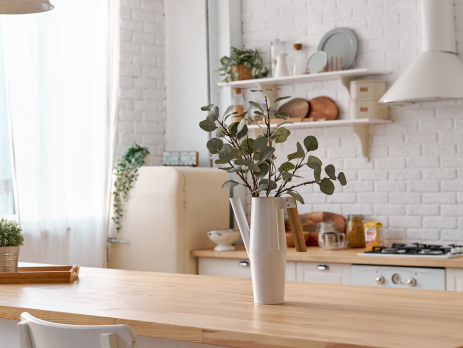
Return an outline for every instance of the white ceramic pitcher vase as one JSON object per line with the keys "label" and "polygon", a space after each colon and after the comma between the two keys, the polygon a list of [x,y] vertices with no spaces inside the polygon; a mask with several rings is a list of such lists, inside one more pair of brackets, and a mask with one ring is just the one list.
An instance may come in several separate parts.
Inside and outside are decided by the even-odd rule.
{"label": "white ceramic pitcher vase", "polygon": [[252,281],[254,298],[254,302],[260,304],[279,304],[284,302],[286,259],[286,254],[287,250],[286,241],[283,209],[295,206],[294,200],[277,197],[252,197],[251,222],[251,228],[249,228],[246,217],[239,197],[230,199],[251,264]]}

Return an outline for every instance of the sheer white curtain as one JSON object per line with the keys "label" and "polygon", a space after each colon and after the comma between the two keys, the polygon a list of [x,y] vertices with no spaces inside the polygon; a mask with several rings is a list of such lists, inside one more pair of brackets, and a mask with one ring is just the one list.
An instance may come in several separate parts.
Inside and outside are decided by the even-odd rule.
{"label": "sheer white curtain", "polygon": [[8,105],[14,150],[15,175],[17,187],[19,217],[25,237],[25,244],[21,251],[21,261],[101,267],[106,263],[106,243],[110,206],[110,193],[114,152],[118,86],[118,41],[119,3],[114,0],[54,0],[55,9],[46,13],[18,16],[3,16],[3,34]]}

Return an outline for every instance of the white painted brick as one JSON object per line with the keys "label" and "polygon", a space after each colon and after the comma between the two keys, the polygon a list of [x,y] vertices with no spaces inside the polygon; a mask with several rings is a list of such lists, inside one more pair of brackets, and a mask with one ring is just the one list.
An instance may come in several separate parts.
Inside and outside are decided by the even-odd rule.
{"label": "white painted brick", "polygon": [[441,230],[441,239],[444,241],[459,241],[463,240],[463,231],[461,230]]}
{"label": "white painted brick", "polygon": [[392,170],[389,172],[389,176],[390,180],[394,181],[401,180],[407,180],[405,181],[412,180],[420,180],[422,177],[421,170],[411,169],[407,169],[403,170]]}
{"label": "white painted brick", "polygon": [[405,158],[395,157],[391,158],[378,158],[374,160],[374,162],[375,168],[382,169],[401,169],[406,167],[406,162]]}
{"label": "white painted brick", "polygon": [[434,204],[432,203],[439,204],[452,204],[457,202],[457,197],[455,193],[426,193],[424,194],[423,195],[423,202],[427,204]]}
{"label": "white painted brick", "polygon": [[352,214],[372,215],[373,213],[373,206],[370,204],[360,204],[356,203],[358,204],[347,204],[342,206],[342,214],[347,217],[347,215]]}
{"label": "white painted brick", "polygon": [[407,167],[410,168],[438,168],[440,164],[440,161],[438,156],[422,156],[420,157],[411,157],[407,158]]}
{"label": "white painted brick", "polygon": [[392,157],[403,157],[416,156],[420,156],[421,154],[421,145],[410,145],[406,146],[402,146],[398,147],[394,146],[389,148],[389,155]]}
{"label": "white painted brick", "polygon": [[454,205],[442,205],[441,210],[441,215],[444,216],[454,216],[459,217],[463,215],[463,204],[456,204]]}
{"label": "white painted brick", "polygon": [[405,192],[407,189],[407,184],[406,182],[396,181],[378,181],[376,182],[375,183],[375,192],[384,192],[388,193],[393,192]]}
{"label": "white painted brick", "polygon": [[426,155],[444,155],[455,154],[456,152],[456,144],[449,144],[445,143],[447,144],[424,144],[423,147],[423,154]]}
{"label": "white painted brick", "polygon": [[408,182],[408,191],[411,192],[439,192],[441,188],[441,186],[440,181],[410,181],[412,182]]}
{"label": "white painted brick", "polygon": [[406,209],[405,205],[387,204],[375,204],[374,207],[374,213],[375,215],[384,216],[402,216],[406,214]]}
{"label": "white painted brick", "polygon": [[389,219],[390,226],[393,227],[410,228],[408,227],[414,228],[421,227],[421,217],[407,216],[390,216]]}
{"label": "white painted brick", "polygon": [[442,167],[456,167],[460,168],[463,167],[463,156],[459,155],[454,156],[450,156],[446,155],[447,156],[441,156]]}
{"label": "white painted brick", "polygon": [[453,128],[453,120],[451,119],[447,119],[445,120],[423,120],[419,122],[419,125],[420,131],[447,131]]}
{"label": "white painted brick", "polygon": [[410,144],[419,144],[432,143],[436,143],[438,140],[438,134],[436,133],[414,133],[416,134],[411,133],[413,134],[405,134],[405,143]]}
{"label": "white painted brick", "polygon": [[441,180],[445,180],[456,179],[457,175],[457,173],[456,169],[450,168],[448,169],[440,168],[438,169],[424,169],[423,172],[423,178],[426,180],[434,180],[432,179]]}
{"label": "white painted brick", "polygon": [[388,180],[389,176],[389,171],[385,170],[359,170],[358,172],[359,180],[362,181],[369,181],[384,180]]}
{"label": "white painted brick", "polygon": [[443,228],[448,229],[457,227],[457,218],[451,217],[424,217],[423,219],[423,223],[425,228]]}
{"label": "white painted brick", "polygon": [[446,132],[439,132],[439,141],[442,142],[447,143],[452,142],[463,142],[463,132],[459,131],[448,131]]}
{"label": "white painted brick", "polygon": [[410,228],[409,230],[408,228],[406,235],[408,239],[420,241],[433,240],[439,240],[441,236],[439,230],[433,229],[422,229],[424,228],[416,229]]}
{"label": "white painted brick", "polygon": [[[422,194],[416,193],[410,193],[406,194],[398,193],[392,193],[389,195],[390,203],[395,204],[421,204],[423,200],[422,199]],[[433,202],[424,202],[427,203],[435,203]]]}
{"label": "white painted brick", "polygon": [[363,203],[388,203],[388,195],[384,193],[360,193],[356,196],[358,196],[358,203],[362,204]]}
{"label": "white painted brick", "polygon": [[407,206],[407,215],[414,216],[434,216],[439,215],[439,210],[440,206],[438,205],[422,204],[416,205],[410,204],[408,205]]}

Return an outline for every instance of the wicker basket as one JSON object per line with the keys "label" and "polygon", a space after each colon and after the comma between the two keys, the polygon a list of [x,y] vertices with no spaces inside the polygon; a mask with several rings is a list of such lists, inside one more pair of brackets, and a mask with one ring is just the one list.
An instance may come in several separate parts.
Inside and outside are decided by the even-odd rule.
{"label": "wicker basket", "polygon": [[236,74],[234,73],[238,72],[238,77],[233,79],[233,81],[247,80],[252,79],[252,75],[250,69],[248,68],[244,65],[239,65],[237,66],[232,66],[232,74]]}

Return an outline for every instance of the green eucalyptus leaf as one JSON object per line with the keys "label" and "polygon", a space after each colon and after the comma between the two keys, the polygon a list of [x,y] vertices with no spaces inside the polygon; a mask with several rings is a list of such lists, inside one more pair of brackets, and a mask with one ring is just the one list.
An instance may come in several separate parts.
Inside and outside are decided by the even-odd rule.
{"label": "green eucalyptus leaf", "polygon": [[217,130],[216,135],[217,138],[221,138],[225,137],[225,130],[221,127],[220,126]]}
{"label": "green eucalyptus leaf", "polygon": [[228,162],[223,161],[219,159],[217,159],[216,161],[215,159],[215,164],[227,164]]}
{"label": "green eucalyptus leaf", "polygon": [[218,167],[218,169],[228,171],[231,169],[233,169],[233,167]]}
{"label": "green eucalyptus leaf", "polygon": [[265,163],[260,163],[258,166],[260,170],[256,175],[257,178],[259,179],[263,179],[268,174],[269,168],[268,164],[264,162]]}
{"label": "green eucalyptus leaf", "polygon": [[315,182],[319,183],[318,182],[320,181],[321,173],[321,168],[320,166],[314,169],[314,176]]}
{"label": "green eucalyptus leaf", "polygon": [[343,186],[347,185],[347,181],[344,173],[342,172],[340,172],[337,177],[341,185]]}
{"label": "green eucalyptus leaf", "polygon": [[255,164],[253,160],[247,160],[245,165],[252,171],[255,172],[260,172],[260,168]]}
{"label": "green eucalyptus leaf", "polygon": [[257,189],[253,192],[257,192],[266,191],[268,186],[267,184],[261,184],[263,185],[259,185]]}
{"label": "green eucalyptus leaf", "polygon": [[210,153],[213,154],[218,154],[223,147],[223,141],[217,138],[213,138],[207,142],[207,147]]}
{"label": "green eucalyptus leaf", "polygon": [[289,172],[285,171],[282,172],[282,177],[285,182],[288,182],[292,180],[292,176]]}
{"label": "green eucalyptus leaf", "polygon": [[268,179],[263,179],[259,181],[259,186],[264,185],[268,187],[267,185],[268,185],[272,188],[270,189],[273,190],[277,188],[277,184],[272,180],[270,180],[270,186],[269,183]]}
{"label": "green eucalyptus leaf", "polygon": [[244,165],[246,164],[246,160],[241,158],[239,158],[235,160],[234,163],[236,165]]}
{"label": "green eucalyptus leaf", "polygon": [[212,122],[208,120],[204,120],[199,123],[199,126],[204,130],[208,132],[211,132],[217,129],[218,128],[215,124],[215,122]]}
{"label": "green eucalyptus leaf", "polygon": [[279,116],[278,117],[287,121],[290,119],[289,115],[287,113],[281,112],[279,112],[275,114],[275,116]]}
{"label": "green eucalyptus leaf", "polygon": [[251,90],[251,92],[262,92],[262,90]]}
{"label": "green eucalyptus leaf", "polygon": [[335,167],[334,166],[330,164],[331,165],[329,165],[325,167],[325,171],[330,178],[332,180],[336,180],[335,169]]}
{"label": "green eucalyptus leaf", "polygon": [[322,166],[322,161],[318,158],[315,156],[310,155],[307,162],[307,166],[308,166],[313,169],[314,169],[318,168]]}
{"label": "green eucalyptus leaf", "polygon": [[245,151],[245,153],[250,154],[254,153],[253,152],[253,147],[254,139],[250,138],[245,138],[247,139],[244,139],[240,146],[241,149]]}
{"label": "green eucalyptus leaf", "polygon": [[276,132],[270,137],[277,143],[284,143],[287,139],[290,134],[290,131],[286,128],[284,127],[280,127],[277,132]]}
{"label": "green eucalyptus leaf", "polygon": [[276,103],[282,100],[284,100],[292,97],[288,96],[284,96],[286,97],[280,97],[276,98],[274,103]]}
{"label": "green eucalyptus leaf", "polygon": [[211,109],[214,105],[215,104],[209,104],[209,105],[201,107],[201,110],[204,111],[210,111]]}
{"label": "green eucalyptus leaf", "polygon": [[266,148],[268,143],[268,138],[264,137],[259,137],[254,141],[253,146],[254,152],[260,152]]}
{"label": "green eucalyptus leaf", "polygon": [[234,149],[235,157],[233,158],[237,159],[242,157],[243,155],[244,157],[245,151],[241,149]]}
{"label": "green eucalyptus leaf", "polygon": [[248,132],[248,128],[247,125],[244,125],[243,129],[236,134],[237,139],[239,140],[245,136],[246,136]]}
{"label": "green eucalyptus leaf", "polygon": [[229,162],[229,161],[233,160],[233,159],[235,155],[234,150],[232,146],[228,144],[225,144],[219,153],[219,158],[223,161]]}
{"label": "green eucalyptus leaf", "polygon": [[308,152],[309,151],[313,151],[318,149],[318,142],[315,136],[307,136],[304,140],[304,144]]}
{"label": "green eucalyptus leaf", "polygon": [[299,203],[305,204],[303,199],[301,195],[298,193],[294,191],[290,190],[288,190],[287,193],[288,195],[292,196],[295,200],[301,202]]}
{"label": "green eucalyptus leaf", "polygon": [[257,103],[253,101],[250,101],[249,104],[253,106],[258,108],[259,109],[263,112],[264,111],[260,105],[260,104]]}
{"label": "green eucalyptus leaf", "polygon": [[286,171],[293,170],[295,168],[294,164],[293,164],[290,162],[285,162],[278,168],[282,171]]}
{"label": "green eucalyptus leaf", "polygon": [[320,190],[327,195],[331,195],[334,193],[335,187],[333,183],[330,179],[326,178],[325,178],[319,182]]}
{"label": "green eucalyptus leaf", "polygon": [[273,147],[266,147],[265,149],[260,152],[260,160],[264,161],[270,158],[273,154],[275,150]]}
{"label": "green eucalyptus leaf", "polygon": [[240,164],[239,166],[235,166],[235,167],[227,171],[228,173],[232,173],[239,172],[241,171],[242,167]]}
{"label": "green eucalyptus leaf", "polygon": [[238,185],[239,185],[239,183],[233,180],[229,180],[227,181],[222,185],[222,189],[225,189],[234,187]]}
{"label": "green eucalyptus leaf", "polygon": [[219,116],[219,108],[216,106],[214,106],[210,111],[208,114],[208,116],[206,118],[207,120],[213,122],[218,120]]}
{"label": "green eucalyptus leaf", "polygon": [[228,130],[229,132],[232,136],[236,136],[237,132],[237,128],[239,124],[239,122],[234,122],[232,123],[228,126]]}
{"label": "green eucalyptus leaf", "polygon": [[225,116],[231,112],[235,107],[235,105],[230,105],[226,110],[223,115],[224,116]]}
{"label": "green eucalyptus leaf", "polygon": [[243,118],[239,123],[237,130],[238,130],[238,134],[241,130],[242,132],[242,130],[247,123],[246,124],[246,119]]}

